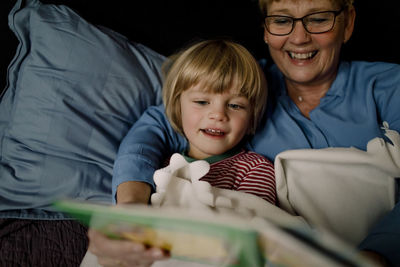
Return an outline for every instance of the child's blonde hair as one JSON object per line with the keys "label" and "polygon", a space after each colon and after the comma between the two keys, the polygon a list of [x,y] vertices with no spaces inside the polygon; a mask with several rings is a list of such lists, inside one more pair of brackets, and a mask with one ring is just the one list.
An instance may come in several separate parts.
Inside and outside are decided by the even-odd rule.
{"label": "child's blonde hair", "polygon": [[202,82],[205,91],[215,93],[222,93],[231,90],[233,86],[237,87],[239,93],[248,99],[250,104],[252,115],[252,119],[248,131],[249,134],[254,134],[259,120],[263,113],[266,105],[267,89],[264,74],[257,62],[248,50],[241,45],[231,41],[225,40],[206,40],[195,44],[177,54],[172,56],[164,65],[164,70],[167,75],[164,82],[163,91],[163,99],[167,116],[174,129],[184,135],[182,127],[180,97],[182,92]]}

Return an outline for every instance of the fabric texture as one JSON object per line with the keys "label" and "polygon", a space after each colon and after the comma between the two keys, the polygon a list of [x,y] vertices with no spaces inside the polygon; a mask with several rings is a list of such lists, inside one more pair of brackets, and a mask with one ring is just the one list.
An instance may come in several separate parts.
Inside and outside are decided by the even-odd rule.
{"label": "fabric texture", "polygon": [[310,119],[304,117],[294,103],[287,94],[283,76],[275,65],[266,69],[267,75],[267,80],[271,90],[264,123],[260,123],[260,127],[251,142],[251,150],[261,154],[273,161],[276,155],[283,151],[295,149],[337,147],[354,147],[362,150],[366,150],[367,143],[375,137],[386,139],[384,132],[381,128],[383,121],[387,122],[392,130],[400,131],[400,113],[397,109],[400,105],[400,65],[380,62],[340,62],[337,76],[326,94],[321,100],[319,105],[310,112]]}
{"label": "fabric texture", "polygon": [[161,65],[164,60],[163,56],[142,45],[129,41],[123,36],[104,27],[92,25],[68,7],[60,5],[47,5],[36,0],[20,1],[15,4],[9,15],[9,26],[19,40],[19,45],[15,56],[8,69],[8,85],[0,100],[0,217],[43,218],[61,219],[64,215],[53,211],[50,205],[56,199],[65,197],[111,203],[111,180],[114,160],[121,140],[133,124],[148,106],[161,103]]}
{"label": "fabric texture", "polygon": [[[393,211],[385,215],[372,229],[367,237],[362,241],[358,247],[363,250],[373,251],[378,253],[386,258],[387,262],[391,263],[393,267],[394,266],[398,266],[400,262],[400,255],[399,251],[398,240],[400,240],[400,234],[398,230],[398,224],[392,223],[397,221],[400,216],[400,202],[397,202],[396,206],[394,207]],[[388,233],[390,234],[390,238],[388,238]]]}
{"label": "fabric texture", "polygon": [[87,232],[87,228],[75,221],[71,220],[61,220],[57,221],[51,220],[30,220],[8,219],[0,219],[0,266],[14,267],[29,266],[42,267],[79,266],[85,254],[88,245]]}
{"label": "fabric texture", "polygon": [[243,150],[237,154],[222,160],[210,164],[210,171],[199,180],[206,181],[215,187],[243,192],[252,194],[262,198],[272,204],[276,204],[276,198],[275,181],[274,168],[271,162],[260,155],[250,151]]}
{"label": "fabric texture", "polygon": [[278,198],[281,207],[292,214],[299,214],[311,224],[328,230],[354,246],[360,243],[375,224],[386,214],[394,208],[396,201],[395,179],[400,176],[400,136],[397,132],[386,128],[386,136],[390,139],[390,143],[385,141],[381,138],[376,138],[367,143],[367,151],[351,148],[302,149],[286,151],[278,154],[275,160],[275,167]]}

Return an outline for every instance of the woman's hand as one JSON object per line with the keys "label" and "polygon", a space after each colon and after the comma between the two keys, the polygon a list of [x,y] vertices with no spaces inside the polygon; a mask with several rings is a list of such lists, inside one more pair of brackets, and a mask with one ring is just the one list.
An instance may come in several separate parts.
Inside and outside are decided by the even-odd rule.
{"label": "woman's hand", "polygon": [[153,248],[148,249],[142,244],[130,241],[114,240],[108,238],[101,233],[93,229],[89,229],[88,233],[89,241],[89,246],[88,250],[97,257],[99,265],[105,267],[118,266],[141,267],[150,266],[154,261],[166,259],[170,257],[164,253],[161,249]]}

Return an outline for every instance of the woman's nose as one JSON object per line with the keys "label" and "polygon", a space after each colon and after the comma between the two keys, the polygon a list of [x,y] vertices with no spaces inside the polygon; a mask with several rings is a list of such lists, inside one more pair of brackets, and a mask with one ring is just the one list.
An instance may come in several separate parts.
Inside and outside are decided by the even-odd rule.
{"label": "woman's nose", "polygon": [[293,27],[294,27],[292,32],[290,34],[290,38],[293,43],[301,43],[308,42],[310,39],[310,33],[308,33],[306,29],[301,20],[297,21],[295,21]]}

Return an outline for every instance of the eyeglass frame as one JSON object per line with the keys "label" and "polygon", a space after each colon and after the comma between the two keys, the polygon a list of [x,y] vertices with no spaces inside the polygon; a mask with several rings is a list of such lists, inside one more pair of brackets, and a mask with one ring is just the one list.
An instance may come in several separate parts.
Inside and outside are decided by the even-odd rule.
{"label": "eyeglass frame", "polygon": [[[295,26],[295,22],[300,21],[301,21],[304,28],[308,33],[313,34],[320,34],[328,32],[332,30],[335,25],[337,16],[344,11],[344,10],[343,6],[340,10],[332,10],[322,11],[311,13],[299,18],[291,17],[292,16],[279,15],[275,15],[265,16],[264,20],[264,24],[267,31],[271,34],[277,36],[284,36],[288,35],[292,33]],[[320,32],[310,32],[307,28],[306,23],[305,25],[304,18],[305,18],[312,15],[323,13],[329,13],[327,12],[335,14],[334,15],[333,22],[331,28],[328,30]],[[270,31],[265,20],[270,17],[279,17],[288,18],[292,20],[291,30],[288,33],[284,34],[278,34],[270,32]]]}

